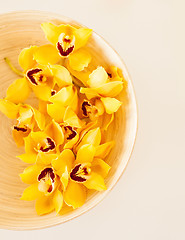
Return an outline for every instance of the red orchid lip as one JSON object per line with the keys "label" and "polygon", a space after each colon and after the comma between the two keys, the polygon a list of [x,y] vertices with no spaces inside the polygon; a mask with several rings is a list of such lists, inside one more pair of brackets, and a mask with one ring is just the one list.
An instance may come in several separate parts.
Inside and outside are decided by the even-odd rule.
{"label": "red orchid lip", "polygon": [[66,130],[70,130],[71,132],[67,138],[67,140],[70,140],[74,138],[77,134],[78,133],[74,130],[73,129],[71,126],[64,126],[65,131]]}
{"label": "red orchid lip", "polygon": [[46,169],[42,170],[38,177],[38,181],[39,181],[45,177],[46,177],[47,173],[49,175],[52,181],[53,182],[54,182],[55,176],[54,172],[52,168],[44,168]]}
{"label": "red orchid lip", "polygon": [[85,107],[90,106],[92,105],[87,101],[85,101],[82,103],[82,107],[83,115],[86,117],[88,117],[87,108]]}
{"label": "red orchid lip", "polygon": [[73,51],[74,47],[74,45],[70,47],[66,50],[64,50],[62,46],[58,41],[57,44],[57,48],[59,52],[62,57],[66,57]]}
{"label": "red orchid lip", "polygon": [[[87,179],[80,176],[78,176],[78,171],[80,170],[81,164],[77,164],[79,165],[76,165],[73,169],[70,174],[70,178],[75,181],[80,182],[85,182]],[[88,172],[86,168],[84,166],[83,170],[83,174],[85,175],[88,175]]]}
{"label": "red orchid lip", "polygon": [[23,127],[14,126],[14,130],[25,132],[28,130],[25,126],[25,128]]}
{"label": "red orchid lip", "polygon": [[[31,81],[32,84],[37,85],[38,85],[38,84],[35,79],[34,77],[34,73],[35,74],[39,72],[43,70],[42,69],[37,68],[29,70],[26,74],[27,78]],[[43,77],[42,75],[41,77]]]}
{"label": "red orchid lip", "polygon": [[55,149],[56,145],[55,147],[55,143],[51,138],[47,137],[49,138],[46,138],[48,146],[48,147],[45,148],[43,147],[40,148],[40,151],[45,152],[47,152]]}

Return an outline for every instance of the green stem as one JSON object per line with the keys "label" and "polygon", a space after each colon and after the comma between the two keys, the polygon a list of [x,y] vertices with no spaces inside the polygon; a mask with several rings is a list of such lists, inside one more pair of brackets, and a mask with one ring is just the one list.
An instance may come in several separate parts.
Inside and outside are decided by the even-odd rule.
{"label": "green stem", "polygon": [[5,61],[13,72],[22,77],[24,77],[24,76],[23,72],[22,72],[13,66],[11,62],[8,58],[5,57],[4,59]]}

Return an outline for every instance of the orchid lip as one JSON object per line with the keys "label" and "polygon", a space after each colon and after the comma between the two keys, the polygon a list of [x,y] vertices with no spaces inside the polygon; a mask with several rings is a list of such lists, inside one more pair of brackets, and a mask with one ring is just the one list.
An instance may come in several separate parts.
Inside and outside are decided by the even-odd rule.
{"label": "orchid lip", "polygon": [[64,126],[65,131],[68,131],[72,132],[68,134],[67,140],[70,140],[74,138],[77,134],[78,133],[74,130],[73,129],[71,126]]}
{"label": "orchid lip", "polygon": [[25,132],[27,132],[28,129],[26,127],[22,127],[14,126],[14,128],[13,126],[14,130]]}
{"label": "orchid lip", "polygon": [[62,57],[66,57],[73,51],[74,47],[74,45],[70,47],[66,50],[64,50],[62,46],[58,41],[57,44],[57,48],[59,52]]}
{"label": "orchid lip", "polygon": [[84,101],[82,104],[82,108],[83,114],[85,117],[88,117],[87,107],[89,107],[87,106],[91,107],[91,105],[88,101]]}
{"label": "orchid lip", "polygon": [[48,193],[51,193],[52,192],[54,188],[55,178],[55,174],[52,168],[48,167],[49,168],[44,168],[46,169],[42,170],[38,177],[38,181],[40,182],[43,181],[41,182],[46,183],[49,178],[51,180],[51,184],[47,190]]}
{"label": "orchid lip", "polygon": [[40,149],[40,151],[44,152],[48,152],[54,150],[56,146],[55,147],[55,142],[50,138],[49,137],[47,138],[46,139],[47,142],[46,147],[43,147],[43,145]]}
{"label": "orchid lip", "polygon": [[[38,74],[37,73],[42,71],[42,69],[38,68],[34,68],[36,69],[32,69],[28,71],[27,71],[26,75],[29,80],[30,80],[32,84],[37,85],[38,85],[38,84],[35,79],[34,76],[34,74]],[[43,76],[41,76],[38,78],[43,78]],[[41,79],[40,79],[38,80],[43,80]]]}
{"label": "orchid lip", "polygon": [[89,168],[82,165],[83,164],[80,164],[76,165],[73,169],[70,174],[70,178],[74,181],[81,182],[85,182],[87,179],[90,172],[90,169]]}

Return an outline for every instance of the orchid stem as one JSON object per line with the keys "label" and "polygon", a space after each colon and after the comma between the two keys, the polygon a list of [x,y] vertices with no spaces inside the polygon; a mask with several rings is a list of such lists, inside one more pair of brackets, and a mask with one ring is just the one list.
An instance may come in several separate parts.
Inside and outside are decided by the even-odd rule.
{"label": "orchid stem", "polygon": [[13,65],[9,59],[5,57],[4,59],[5,61],[13,72],[22,77],[24,77],[24,76],[23,72],[22,72],[15,67]]}

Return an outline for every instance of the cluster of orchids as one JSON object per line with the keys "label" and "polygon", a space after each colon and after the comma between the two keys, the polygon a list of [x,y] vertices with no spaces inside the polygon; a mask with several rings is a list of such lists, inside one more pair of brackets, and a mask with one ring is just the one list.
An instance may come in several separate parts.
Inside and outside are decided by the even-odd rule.
{"label": "cluster of orchids", "polygon": [[[92,30],[85,28],[77,28],[70,25],[56,25],[47,22],[40,25],[47,39],[51,43],[40,46],[31,46],[22,50],[19,55],[18,60],[22,71],[14,70],[22,77],[14,81],[8,88],[4,99],[0,99],[0,111],[13,121],[12,134],[15,141],[18,147],[24,146],[26,152],[17,157],[29,165],[20,175],[22,181],[29,185],[23,192],[21,199],[28,201],[36,200],[36,211],[38,215],[49,213],[54,210],[60,214],[63,208],[75,209],[81,207],[85,202],[87,197],[88,189],[100,191],[106,190],[105,179],[111,167],[104,160],[110,152],[114,145],[114,141],[106,141],[106,132],[109,126],[114,121],[114,115],[120,107],[122,103],[116,98],[126,84],[120,69],[112,65],[107,69],[101,66],[94,67],[92,62],[93,57],[88,48],[88,41],[92,34]],[[36,96],[37,102],[37,108],[26,103],[31,93]]]}

